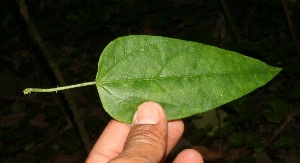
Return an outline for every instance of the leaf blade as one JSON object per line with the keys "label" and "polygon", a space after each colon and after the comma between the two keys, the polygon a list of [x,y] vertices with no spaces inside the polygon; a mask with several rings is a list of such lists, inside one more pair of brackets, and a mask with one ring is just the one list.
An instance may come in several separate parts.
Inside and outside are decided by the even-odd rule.
{"label": "leaf blade", "polygon": [[147,36],[139,35],[137,36],[127,36],[119,38],[113,41],[106,47],[101,55],[98,65],[98,72],[96,78],[96,84],[104,109],[114,118],[120,121],[130,123],[133,115],[138,105],[146,101],[155,101],[161,104],[164,108],[167,114],[169,120],[184,118],[199,113],[204,112],[224,104],[240,97],[263,85],[273,78],[281,69],[272,67],[258,60],[241,55],[237,53],[202,44],[193,42],[180,40],[157,36]]}

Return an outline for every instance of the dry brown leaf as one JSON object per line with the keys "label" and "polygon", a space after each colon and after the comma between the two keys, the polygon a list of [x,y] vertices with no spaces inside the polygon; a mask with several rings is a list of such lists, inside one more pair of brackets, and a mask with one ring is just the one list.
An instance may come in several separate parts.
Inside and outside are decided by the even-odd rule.
{"label": "dry brown leaf", "polygon": [[23,112],[20,113],[7,115],[3,116],[1,114],[0,119],[0,127],[16,127],[19,123],[25,116],[25,113]]}
{"label": "dry brown leaf", "polygon": [[226,162],[233,162],[233,161],[238,159],[241,158],[242,158],[248,155],[248,151],[249,152],[247,148],[235,148],[231,149],[228,153],[226,158]]}
{"label": "dry brown leaf", "polygon": [[205,160],[209,161],[213,161],[217,159],[219,159],[223,157],[223,154],[221,152],[217,151],[211,151],[207,148],[204,146],[193,146],[192,148],[196,150],[200,153],[201,153],[201,154],[204,159]]}
{"label": "dry brown leaf", "polygon": [[29,120],[30,124],[36,127],[40,128],[44,128],[48,126],[48,124],[49,123],[45,122],[44,114],[39,114]]}

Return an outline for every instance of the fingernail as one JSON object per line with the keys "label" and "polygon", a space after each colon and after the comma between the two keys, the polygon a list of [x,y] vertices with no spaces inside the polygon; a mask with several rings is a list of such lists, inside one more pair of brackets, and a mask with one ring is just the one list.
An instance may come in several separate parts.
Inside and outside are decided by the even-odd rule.
{"label": "fingernail", "polygon": [[160,105],[157,104],[153,102],[147,102],[142,104],[141,104],[138,108],[135,114],[133,119],[133,123],[136,125],[141,124],[157,124],[159,120],[160,116],[160,111],[159,109],[161,108]]}

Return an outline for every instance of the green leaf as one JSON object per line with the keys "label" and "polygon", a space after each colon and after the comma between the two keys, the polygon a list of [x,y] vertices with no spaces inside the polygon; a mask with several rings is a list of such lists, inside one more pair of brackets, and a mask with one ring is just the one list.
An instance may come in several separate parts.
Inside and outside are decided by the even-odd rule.
{"label": "green leaf", "polygon": [[146,101],[154,101],[160,103],[167,113],[168,120],[179,119],[210,110],[240,97],[265,84],[273,78],[282,69],[269,66],[261,61],[230,51],[194,42],[157,36],[133,35],[119,38],[109,43],[102,53],[98,65],[98,72],[96,78],[96,84],[104,109],[114,118],[122,122],[131,123],[133,115],[140,104]]}
{"label": "green leaf", "polygon": [[241,132],[233,134],[229,137],[228,143],[229,147],[233,148],[237,148],[241,147],[245,145],[247,141],[247,135],[244,133]]}
{"label": "green leaf", "polygon": [[248,148],[252,148],[255,152],[261,152],[265,149],[266,145],[265,140],[263,138],[259,137],[252,137],[254,138],[250,138],[250,139],[247,146]]}
{"label": "green leaf", "polygon": [[294,140],[291,138],[287,136],[283,136],[281,137],[275,142],[274,143],[272,146],[274,149],[286,148],[290,148],[293,147],[294,143]]}
{"label": "green leaf", "polygon": [[232,124],[228,123],[225,124],[225,125],[219,128],[215,131],[214,136],[220,138],[226,138],[230,136],[233,132],[235,129],[235,128]]}
{"label": "green leaf", "polygon": [[289,110],[289,107],[287,102],[281,99],[274,99],[276,100],[267,101],[267,105],[265,105],[269,107],[270,108],[266,108],[262,113],[269,122],[278,123],[280,123],[284,117],[288,114]]}

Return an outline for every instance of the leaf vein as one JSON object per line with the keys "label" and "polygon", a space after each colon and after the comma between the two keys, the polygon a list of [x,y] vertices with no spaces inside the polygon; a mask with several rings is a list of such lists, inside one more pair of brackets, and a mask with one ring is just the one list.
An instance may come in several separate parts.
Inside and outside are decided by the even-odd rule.
{"label": "leaf vein", "polygon": [[161,74],[165,69],[170,62],[174,60],[177,56],[181,54],[180,52],[193,46],[197,46],[195,45],[190,45],[186,47],[183,47],[183,48],[176,50],[171,52],[173,52],[177,55],[173,55],[175,56],[167,62],[164,66],[159,72],[160,73],[158,73],[160,77],[161,75]]}
{"label": "leaf vein", "polygon": [[107,92],[117,99],[118,100],[120,101],[118,102],[123,102],[122,98],[121,98],[116,95],[111,91],[109,89],[105,88],[106,87],[102,85],[102,88]]}
{"label": "leaf vein", "polygon": [[[167,40],[164,41],[161,41],[149,44],[147,44],[143,46],[137,47],[135,50],[128,52],[125,51],[124,53],[125,53],[123,58],[120,60],[118,60],[120,61],[112,66],[114,67],[112,67],[106,72],[101,72],[103,73],[102,78],[104,78],[106,76],[118,65],[123,62],[127,60],[126,59],[131,55],[126,55],[132,53],[132,56],[139,54],[140,53],[133,53],[139,51],[140,49],[154,45],[157,45],[164,42],[167,42]],[[113,48],[117,48],[119,47],[115,47]]]}
{"label": "leaf vein", "polygon": [[177,99],[173,96],[171,96],[173,95],[169,93],[156,79],[155,81],[160,88],[168,95],[173,99],[171,100],[181,103],[182,105],[189,106],[187,104],[182,102],[178,99]]}
{"label": "leaf vein", "polygon": [[[124,82],[141,81],[147,81],[160,80],[182,78],[195,78],[207,76],[215,76],[226,75],[230,76],[241,75],[249,76],[250,73],[244,72],[224,72],[225,71],[218,73],[219,72],[207,73],[191,75],[183,75],[177,76],[173,75],[167,76],[162,76],[146,78],[131,78],[123,79],[115,80],[117,79],[109,80],[101,80],[100,85],[105,84],[113,83]],[[257,74],[261,73],[265,74],[265,72],[255,72],[255,74]]]}

